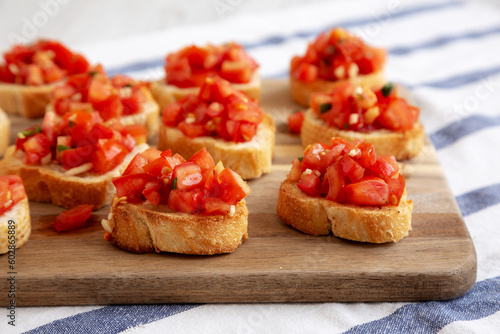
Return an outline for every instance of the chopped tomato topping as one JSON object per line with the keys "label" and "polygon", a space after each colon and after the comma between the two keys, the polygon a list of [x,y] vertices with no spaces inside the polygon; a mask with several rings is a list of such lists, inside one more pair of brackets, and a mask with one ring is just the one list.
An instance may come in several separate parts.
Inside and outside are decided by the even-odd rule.
{"label": "chopped tomato topping", "polygon": [[142,125],[122,126],[118,120],[110,123],[103,123],[101,116],[96,112],[77,111],[67,113],[62,117],[58,117],[53,113],[46,113],[42,127],[38,126],[31,127],[19,133],[16,143],[16,149],[23,152],[22,159],[24,163],[30,165],[55,163],[61,165],[65,169],[70,169],[78,167],[84,164],[91,164],[89,168],[85,168],[82,172],[90,170],[99,174],[103,174],[111,170],[121,163],[127,154],[132,151],[136,144],[145,142],[146,130]]}
{"label": "chopped tomato topping", "polygon": [[255,136],[258,126],[262,121],[264,116],[263,111],[256,102],[248,97],[243,93],[234,89],[227,81],[218,77],[207,78],[201,87],[198,95],[190,94],[179,101],[170,104],[163,110],[162,119],[164,125],[172,127],[176,126],[186,136],[192,138],[203,136],[211,136],[234,142],[248,142]]}
{"label": "chopped tomato topping", "polygon": [[85,72],[89,66],[87,60],[81,55],[72,52],[59,42],[51,40],[41,40],[29,45],[15,45],[7,52],[3,56],[5,63],[0,65],[0,81],[4,82],[37,86],[57,82],[71,75]]}
{"label": "chopped tomato topping", "polygon": [[118,75],[112,78],[108,77],[101,65],[89,68],[86,72],[70,76],[65,83],[56,87],[52,93],[54,109],[61,116],[73,111],[86,111],[89,113],[95,111],[99,112],[101,118],[105,121],[127,115],[136,114],[141,111],[142,103],[146,101],[146,83],[136,81],[123,75]]}
{"label": "chopped tomato topping", "polygon": [[288,116],[288,126],[289,130],[291,133],[300,134],[301,129],[304,118],[304,112],[301,110],[298,111]]}
{"label": "chopped tomato topping", "polygon": [[286,179],[297,183],[297,187],[306,194],[312,197],[317,197],[321,196],[327,199],[341,203],[376,206],[391,205],[398,206],[405,189],[405,180],[394,157],[390,156],[377,156],[372,144],[359,140],[350,143],[340,138],[332,138],[332,145],[316,143],[308,146],[304,152],[304,157],[294,159],[291,170]]}
{"label": "chopped tomato topping", "polygon": [[56,221],[52,223],[55,230],[59,232],[73,230],[78,229],[84,227],[86,222],[90,217],[93,207],[92,205],[87,205],[83,204],[71,209],[64,211],[57,216]]}
{"label": "chopped tomato topping", "polygon": [[420,110],[416,107],[409,105],[405,99],[397,96],[397,91],[390,82],[379,90],[373,91],[365,87],[358,86],[356,87],[349,83],[345,83],[334,88],[331,93],[327,94],[323,93],[313,93],[311,97],[311,108],[328,126],[350,131],[369,132],[374,130],[385,129],[396,131],[403,131],[411,129],[418,121]]}
{"label": "chopped tomato topping", "polygon": [[[214,214],[227,215],[231,210],[231,206],[235,205],[250,193],[250,189],[237,173],[228,168],[222,170],[221,165],[215,165],[213,159],[208,151],[204,148],[195,154],[187,161],[181,156],[177,154],[173,155],[170,150],[159,153],[150,151],[143,152],[136,155],[127,168],[124,175],[113,179],[113,183],[116,187],[117,197],[127,197],[127,201],[133,203],[142,203],[147,201],[155,205],[162,204],[175,211],[194,214]],[[154,154],[155,158],[150,157]]]}
{"label": "chopped tomato topping", "polygon": [[9,210],[15,205],[26,197],[25,190],[21,178],[17,175],[0,175],[0,215],[2,215]]}
{"label": "chopped tomato topping", "polygon": [[296,79],[306,82],[310,82],[319,79],[334,81],[355,77],[359,74],[364,75],[379,71],[383,68],[385,62],[386,54],[385,50],[371,47],[367,45],[357,37],[350,34],[342,28],[334,28],[319,35],[314,42],[310,43],[304,56],[296,56],[292,58],[291,65],[291,75]]}
{"label": "chopped tomato topping", "polygon": [[206,47],[190,46],[184,48],[177,52],[168,54],[165,61],[166,83],[178,86],[182,88],[191,87],[201,87],[207,77],[219,76],[228,81],[234,83],[248,83],[251,79],[252,75],[258,67],[257,63],[244,50],[241,45],[234,43],[229,43],[221,46],[207,45]]}

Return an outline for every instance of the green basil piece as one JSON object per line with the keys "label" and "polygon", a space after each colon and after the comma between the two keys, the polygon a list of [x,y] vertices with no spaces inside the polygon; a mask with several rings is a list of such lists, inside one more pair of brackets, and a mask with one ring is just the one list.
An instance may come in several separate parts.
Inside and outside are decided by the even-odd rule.
{"label": "green basil piece", "polygon": [[71,149],[71,147],[63,145],[57,145],[57,150],[60,152],[70,149]]}
{"label": "green basil piece", "polygon": [[320,113],[322,114],[328,111],[332,108],[332,104],[330,103],[324,103],[320,105]]}
{"label": "green basil piece", "polygon": [[382,93],[384,97],[388,97],[392,92],[394,88],[394,87],[393,83],[386,83],[381,90]]}

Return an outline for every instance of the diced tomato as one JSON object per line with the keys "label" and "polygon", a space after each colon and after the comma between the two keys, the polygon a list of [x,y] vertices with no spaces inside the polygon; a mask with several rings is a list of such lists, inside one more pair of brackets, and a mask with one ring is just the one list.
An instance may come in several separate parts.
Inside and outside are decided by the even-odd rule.
{"label": "diced tomato", "polygon": [[389,192],[389,188],[386,182],[382,179],[374,177],[366,177],[358,182],[347,185],[342,190],[343,195],[346,202],[359,205],[379,206],[388,204]]}
{"label": "diced tomato", "polygon": [[338,201],[340,192],[342,190],[346,183],[345,177],[342,173],[339,163],[335,163],[327,168],[325,176],[328,181],[329,188],[326,197],[327,200]]}
{"label": "diced tomato", "polygon": [[99,123],[94,125],[89,133],[87,139],[93,144],[91,145],[96,145],[96,144],[99,139],[109,139],[113,138],[114,133],[113,130],[106,126],[102,124]]}
{"label": "diced tomato", "polygon": [[393,156],[381,155],[383,156],[378,156],[376,162],[372,166],[368,167],[372,172],[374,176],[385,178],[389,178],[396,174],[399,170],[399,167]]}
{"label": "diced tomato", "polygon": [[146,199],[152,203],[152,204],[157,205],[161,202],[161,197],[160,193],[165,186],[163,182],[159,179],[155,179],[145,184],[144,189],[142,193]]}
{"label": "diced tomato", "polygon": [[225,215],[229,213],[230,211],[231,204],[226,203],[226,202],[219,198],[209,197],[204,199],[205,203],[204,201],[205,209],[207,214],[218,214]]}
{"label": "diced tomato", "polygon": [[24,162],[27,164],[34,164],[40,162],[41,158],[42,158],[51,153],[51,143],[43,133],[37,133],[26,140],[23,144],[23,149],[25,153],[25,157]]}
{"label": "diced tomato", "polygon": [[304,153],[304,157],[301,162],[304,169],[309,169],[313,170],[318,168],[320,165],[323,153],[325,149],[322,144],[318,143],[314,143],[316,144],[309,145],[306,149]]}
{"label": "diced tomato", "polygon": [[295,158],[292,163],[292,168],[290,172],[287,177],[289,180],[294,181],[299,181],[303,171],[302,169],[300,160],[297,158]]}
{"label": "diced tomato", "polygon": [[250,81],[252,74],[252,70],[250,67],[249,63],[243,60],[233,61],[225,60],[222,64],[221,69],[220,76],[226,80],[235,83],[246,83]]}
{"label": "diced tomato", "polygon": [[401,99],[396,99],[388,105],[387,109],[383,110],[377,120],[382,126],[388,129],[393,130],[408,130],[412,128],[417,121],[419,116],[419,109],[415,107],[409,105],[405,100]]}
{"label": "diced tomato", "polygon": [[398,206],[405,188],[406,183],[404,178],[402,174],[398,174],[400,175],[396,178],[392,178],[388,179],[385,180],[388,185],[389,191],[389,200],[390,204]]}
{"label": "diced tomato", "polygon": [[[150,162],[160,157],[161,156],[163,156],[161,151],[154,148],[149,148],[144,151],[140,154],[149,162]],[[168,156],[171,156],[171,152],[170,155]],[[169,149],[168,151],[170,151]]]}
{"label": "diced tomato", "polygon": [[13,206],[22,200],[26,197],[26,195],[25,190],[22,181],[19,179],[20,180],[15,183],[13,183],[9,184],[9,189],[11,193],[11,198]]}
{"label": "diced tomato", "polygon": [[66,169],[69,169],[77,167],[83,164],[91,161],[94,151],[94,146],[84,146],[80,147],[71,149],[67,149],[60,152],[62,167]]}
{"label": "diced tomato", "polygon": [[200,193],[195,193],[184,191],[175,190],[175,189],[170,192],[168,200],[168,207],[173,210],[176,211],[193,214],[203,211],[203,197],[199,197]]}
{"label": "diced tomato", "polygon": [[143,167],[147,165],[148,164],[148,160],[140,153],[138,153],[130,162],[123,174],[124,176],[132,174],[143,173]]}
{"label": "diced tomato", "polygon": [[339,162],[339,166],[342,170],[342,173],[349,178],[351,182],[356,182],[362,178],[365,172],[365,168],[363,167],[351,157],[347,155],[346,154]]}
{"label": "diced tomato", "polygon": [[288,126],[289,130],[291,133],[300,134],[301,129],[304,118],[304,112],[302,111],[298,111],[288,116]]}
{"label": "diced tomato", "polygon": [[205,147],[194,154],[188,161],[193,163],[199,166],[201,170],[202,174],[203,173],[207,171],[211,171],[214,169],[215,165],[214,161],[212,157]]}
{"label": "diced tomato", "polygon": [[227,202],[234,205],[249,194],[251,190],[247,183],[242,179],[240,175],[228,168],[226,168],[217,176],[223,190],[221,198]]}
{"label": "diced tomato", "polygon": [[103,174],[111,170],[117,166],[122,162],[128,151],[122,144],[117,141],[113,139],[99,139],[96,146],[96,150],[92,157],[92,161],[95,171],[99,174]]}
{"label": "diced tomato", "polygon": [[199,186],[202,181],[202,176],[201,171],[201,167],[191,162],[188,162],[175,166],[172,177],[176,182],[176,188],[180,191],[187,191]]}
{"label": "diced tomato", "polygon": [[[167,167],[167,161],[165,157],[160,157],[148,163],[144,166],[143,165],[142,170],[146,173],[153,175],[157,177],[161,177],[163,173],[162,174],[163,168]],[[168,170],[169,173],[172,170]]]}
{"label": "diced tomato", "polygon": [[147,183],[154,181],[156,178],[152,175],[145,173],[135,173],[137,174],[132,174],[114,178],[112,181],[116,189],[116,195],[118,198],[123,197],[127,197],[127,199],[138,200],[143,199],[142,194],[145,188]]}
{"label": "diced tomato", "polygon": [[42,124],[42,131],[52,145],[55,142],[56,138],[55,128],[56,118],[56,114],[52,112],[47,112],[44,117]]}
{"label": "diced tomato", "polygon": [[293,76],[297,79],[306,82],[312,82],[318,79],[318,67],[314,65],[306,63],[301,63],[295,71],[294,70]]}
{"label": "diced tomato", "polygon": [[183,157],[176,153],[175,155],[171,156],[164,156],[166,161],[166,168],[167,168],[169,172],[173,172],[174,168],[178,165],[185,163],[186,161]]}
{"label": "diced tomato", "polygon": [[119,97],[116,93],[115,95],[111,95],[104,100],[102,100],[93,103],[94,109],[99,112],[102,117],[104,121],[114,118],[118,118],[122,116],[123,112],[123,106]]}
{"label": "diced tomato", "polygon": [[186,136],[190,138],[194,138],[206,135],[207,133],[206,128],[204,124],[200,124],[190,123],[183,121],[177,125],[180,131],[182,131]]}
{"label": "diced tomato", "polygon": [[93,207],[92,205],[87,205],[83,204],[71,209],[64,211],[57,216],[56,220],[52,224],[55,230],[59,232],[73,230],[78,229],[84,227],[86,222],[90,217]]}
{"label": "diced tomato", "polygon": [[303,191],[303,192],[312,197],[316,197],[320,196],[320,179],[318,173],[316,173],[312,172],[312,173],[305,175],[302,176],[300,180],[297,184],[297,187]]}

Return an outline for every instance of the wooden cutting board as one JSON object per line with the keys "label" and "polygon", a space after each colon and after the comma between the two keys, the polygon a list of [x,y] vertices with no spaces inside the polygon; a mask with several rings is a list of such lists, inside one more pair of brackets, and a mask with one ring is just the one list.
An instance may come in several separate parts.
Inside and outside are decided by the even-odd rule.
{"label": "wooden cutting board", "polygon": [[[264,81],[262,103],[266,111],[275,117],[277,124],[277,137],[272,172],[248,183],[253,191],[246,199],[249,210],[249,238],[233,254],[210,256],[191,256],[165,253],[159,254],[135,254],[124,251],[104,241],[100,220],[108,215],[109,206],[94,213],[88,226],[80,230],[66,233],[56,233],[50,224],[62,209],[48,204],[31,203],[32,234],[28,243],[16,252],[16,305],[74,305],[168,303],[285,302],[365,301],[405,301],[450,299],[463,295],[474,285],[476,274],[476,256],[473,244],[431,145],[427,143],[422,154],[405,165],[408,195],[414,202],[413,229],[408,237],[396,244],[366,244],[344,240],[331,236],[312,237],[297,231],[281,222],[276,213],[277,192],[280,184],[290,169],[293,158],[302,154],[299,137],[287,134],[286,118],[296,107],[289,97],[289,88],[286,81]],[[3,307],[10,302],[7,292],[9,288],[7,255],[0,256],[0,300]],[[13,131],[18,131],[31,122],[13,117]]]}

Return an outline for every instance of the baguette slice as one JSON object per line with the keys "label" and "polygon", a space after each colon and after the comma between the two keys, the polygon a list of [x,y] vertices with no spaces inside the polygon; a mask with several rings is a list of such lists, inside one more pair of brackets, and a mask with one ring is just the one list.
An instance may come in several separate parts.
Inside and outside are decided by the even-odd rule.
{"label": "baguette slice", "polygon": [[9,119],[3,110],[0,107],[0,156],[3,156],[9,144],[10,127],[10,123]]}
{"label": "baguette slice", "polygon": [[30,212],[27,196],[25,198],[16,204],[8,211],[3,214],[0,218],[0,254],[6,254],[9,250],[9,222],[10,220],[15,222],[15,228],[16,248],[19,248],[27,242],[30,236],[31,230]]}
{"label": "baguette slice", "polygon": [[39,86],[20,85],[18,84],[0,83],[0,107],[10,114],[18,114],[23,117],[28,118],[39,118],[44,116],[46,107],[49,103],[51,98],[51,93],[57,84],[51,84]]}
{"label": "baguette slice", "polygon": [[334,236],[355,241],[375,243],[396,242],[407,235],[411,229],[411,215],[413,207],[412,201],[406,199],[406,190],[402,197],[399,206],[393,206],[373,207],[343,204],[320,198],[307,196],[296,186],[296,182],[286,180],[281,183],[278,195],[277,210],[279,218],[287,224],[305,233],[316,236],[321,235],[327,235],[331,230]]}
{"label": "baguette slice", "polygon": [[320,79],[310,82],[304,82],[295,78],[290,73],[291,93],[293,100],[305,107],[310,106],[310,97],[313,92],[330,93],[333,89],[335,87],[348,81],[357,86],[359,85],[368,87],[374,89],[374,90],[379,89],[385,85],[385,77],[383,69],[380,71],[365,75],[360,75],[347,79],[335,81],[329,81]]}
{"label": "baguette slice", "polygon": [[251,179],[259,177],[264,173],[268,173],[271,169],[272,160],[275,140],[275,126],[273,118],[269,114],[264,114],[264,118],[262,122],[259,126],[256,134],[251,141],[244,143],[237,143],[229,142],[211,137],[204,137],[190,138],[184,135],[181,131],[174,127],[169,127],[162,124],[160,126],[158,149],[161,150],[171,149],[173,153],[178,153],[183,156],[191,156],[205,146],[215,161],[222,161],[224,165],[237,173],[245,180]]}
{"label": "baguette slice", "polygon": [[[200,87],[180,88],[174,85],[166,84],[165,79],[163,79],[151,83],[151,90],[154,98],[159,105],[161,111],[170,103],[177,101],[190,94],[198,94]],[[257,70],[255,71],[250,82],[242,84],[230,84],[236,89],[245,93],[249,97],[259,101],[261,94],[261,80]]]}
{"label": "baguette slice", "polygon": [[[137,114],[127,115],[120,117],[120,121],[122,125],[140,124],[145,126],[148,134],[148,138],[151,138],[158,134],[159,125],[160,119],[160,110],[158,105],[149,90],[145,90],[146,98],[146,102],[142,103],[140,107],[140,110]],[[46,113],[51,112],[55,114],[54,105],[51,103],[46,106]]]}
{"label": "baguette slice", "polygon": [[377,154],[382,155],[394,155],[397,160],[402,160],[409,159],[417,155],[421,150],[424,144],[425,134],[422,124],[418,123],[411,130],[403,131],[378,130],[367,133],[343,130],[329,126],[312,111],[312,109],[308,109],[305,113],[300,135],[303,147],[307,147],[310,144],[321,142],[322,143],[329,143],[332,137],[341,137],[351,142],[356,139],[362,139],[374,145]]}
{"label": "baguette slice", "polygon": [[62,167],[54,164],[39,166],[33,166],[25,165],[22,161],[14,155],[15,151],[15,146],[10,146],[0,164],[0,174],[17,174],[22,178],[28,198],[33,201],[42,202],[47,202],[67,208],[72,208],[81,204],[86,204],[93,205],[96,210],[109,203],[114,193],[114,187],[111,181],[113,177],[121,175],[132,158],[138,153],[143,151],[148,148],[148,144],[142,144],[137,146],[127,155],[122,163],[106,174],[100,175],[91,172],[87,172],[77,175],[67,175]]}
{"label": "baguette slice", "polygon": [[166,206],[157,206],[150,204],[131,204],[114,196],[108,221],[103,219],[102,224],[107,233],[105,238],[120,248],[137,253],[152,252],[169,252],[202,255],[209,255],[233,252],[241,243],[247,239],[248,211],[245,200],[241,200],[236,206],[235,212],[232,216],[228,215],[194,215],[172,211]]}

